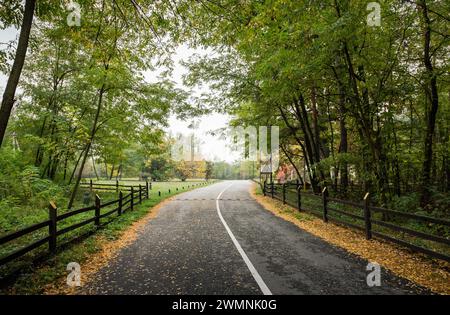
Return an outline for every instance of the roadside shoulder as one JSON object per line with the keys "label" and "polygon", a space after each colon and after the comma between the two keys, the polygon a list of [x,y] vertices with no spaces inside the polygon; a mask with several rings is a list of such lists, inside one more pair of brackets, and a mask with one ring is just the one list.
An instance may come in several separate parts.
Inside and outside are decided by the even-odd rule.
{"label": "roadside shoulder", "polygon": [[[131,244],[137,239],[139,231],[151,220],[157,217],[161,208],[176,197],[176,195],[159,202],[157,205],[149,208],[147,213],[124,230],[117,239],[109,240],[101,235],[97,236],[100,246],[99,250],[85,258],[81,264],[81,283],[84,286],[92,280],[96,272],[97,272],[109,262],[117,256],[121,249]],[[44,294],[51,295],[56,295],[65,294],[67,295],[79,293],[78,289],[70,287],[66,284],[66,277],[63,277],[48,285],[44,289]]]}
{"label": "roadside shoulder", "polygon": [[371,240],[366,240],[363,234],[332,223],[325,223],[321,220],[304,212],[300,212],[296,209],[279,201],[257,194],[257,183],[252,183],[250,190],[250,195],[264,208],[279,217],[294,224],[301,229],[314,235],[330,243],[367,260],[378,263],[396,275],[409,280],[417,284],[428,288],[437,293],[450,295],[450,264],[444,262],[432,260],[420,254],[412,253],[393,244],[373,239]]}

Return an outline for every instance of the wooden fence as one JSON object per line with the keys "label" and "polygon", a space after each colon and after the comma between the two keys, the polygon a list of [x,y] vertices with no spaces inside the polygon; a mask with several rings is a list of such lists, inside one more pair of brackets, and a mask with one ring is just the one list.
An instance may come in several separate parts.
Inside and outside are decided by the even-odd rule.
{"label": "wooden fence", "polygon": [[[114,200],[102,203],[102,201],[98,195],[95,196],[95,201],[94,205],[79,209],[69,211],[62,214],[58,214],[58,210],[55,204],[51,201],[48,209],[49,219],[45,221],[27,227],[15,232],[0,237],[0,246],[7,243],[18,239],[44,228],[48,228],[47,236],[23,247],[5,256],[0,258],[0,266],[22,256],[31,251],[47,243],[51,253],[55,253],[58,245],[58,237],[91,223],[99,227],[102,219],[115,214],[119,216],[128,211],[132,211],[135,205],[141,203],[143,199],[149,199],[149,190],[151,186],[147,182],[147,185],[131,186],[99,184],[89,186],[93,189],[112,190],[117,190],[119,194],[119,198]],[[93,212],[93,216],[82,221],[66,227],[58,229],[58,224],[63,221],[71,217],[88,212]],[[116,205],[115,207],[102,213],[102,209]],[[126,190],[127,194],[123,194],[122,190]]]}
{"label": "wooden fence", "polygon": [[[92,180],[88,181],[90,182],[81,182],[80,185],[81,188],[88,188],[92,190],[116,190],[116,192],[119,192],[119,190],[126,191],[130,191],[134,188],[144,186],[142,185],[127,185],[119,184],[118,180],[115,181],[115,184],[107,184],[97,183]],[[151,182],[145,181],[145,186],[147,190],[152,189],[152,185]]]}
{"label": "wooden fence", "polygon": [[[265,183],[260,183],[264,195],[278,200],[302,211],[305,211],[319,217],[325,222],[330,221],[363,231],[368,240],[375,237],[389,241],[427,255],[450,262],[450,257],[445,252],[450,252],[450,239],[446,237],[430,234],[411,227],[421,223],[436,230],[449,231],[450,221],[446,220],[373,206],[370,203],[370,197],[369,192],[365,194],[362,202],[356,202],[329,197],[326,186],[323,190],[321,194],[315,194],[311,192],[303,190],[301,185],[296,183],[280,184],[263,182]],[[439,251],[417,245],[397,237],[399,235],[411,236],[423,240],[435,242],[444,250]],[[311,198],[316,200],[316,204],[320,204],[320,208],[305,208],[301,202],[306,198]],[[393,223],[395,217],[404,220],[410,220],[414,222],[411,226],[405,227]],[[380,214],[391,219],[376,218],[380,216]],[[349,209],[338,209],[340,206],[344,206]],[[349,208],[354,209],[351,213]]]}

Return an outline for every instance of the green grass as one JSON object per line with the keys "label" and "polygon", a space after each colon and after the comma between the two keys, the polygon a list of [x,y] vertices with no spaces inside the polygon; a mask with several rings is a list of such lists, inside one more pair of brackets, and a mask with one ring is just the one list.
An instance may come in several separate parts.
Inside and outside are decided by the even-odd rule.
{"label": "green grass", "polygon": [[[96,228],[93,223],[58,237],[58,252],[55,256],[48,254],[47,245],[43,245],[37,249],[5,265],[0,268],[0,293],[6,293],[10,290],[19,294],[40,294],[44,286],[67,274],[66,267],[68,263],[73,261],[81,263],[91,254],[96,252],[101,248],[100,239],[116,240],[125,229],[132,223],[147,214],[149,209],[163,200],[179,193],[203,186],[199,182],[195,183],[162,183],[154,184],[150,194],[150,198],[143,200],[142,204],[136,205],[133,211],[128,211],[121,216],[114,214],[101,220],[101,228]],[[6,246],[1,246],[0,255],[5,255],[15,249],[47,235],[47,229],[45,228],[40,231],[11,243]],[[93,216],[93,212],[88,212],[68,218],[58,225],[58,229],[80,222]],[[100,197],[106,202],[117,198],[117,194],[113,192],[98,192]],[[115,205],[102,209],[103,214]],[[41,216],[34,216],[33,220],[38,220]],[[161,190],[161,197],[157,192]],[[45,213],[45,219],[49,215]]]}
{"label": "green grass", "polygon": [[[178,191],[189,189],[196,185],[206,182],[203,180],[193,179],[189,179],[184,182],[178,180],[157,182],[151,182],[151,193],[156,193],[161,192],[161,194],[168,194],[170,189],[171,193],[173,190]],[[131,178],[127,178],[119,181],[119,185],[129,185],[138,186],[140,183],[144,188],[147,182],[144,181],[138,181],[136,177],[136,179]],[[105,180],[99,179],[101,180],[93,180],[93,183],[103,184],[107,184],[116,185],[116,180]],[[88,182],[86,179],[84,182]]]}

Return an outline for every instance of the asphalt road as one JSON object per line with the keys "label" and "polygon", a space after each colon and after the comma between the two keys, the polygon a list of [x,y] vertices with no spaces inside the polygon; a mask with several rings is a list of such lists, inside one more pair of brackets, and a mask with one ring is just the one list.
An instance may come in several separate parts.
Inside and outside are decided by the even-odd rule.
{"label": "asphalt road", "polygon": [[140,232],[136,241],[121,250],[118,256],[96,274],[94,278],[79,293],[88,294],[256,294],[414,294],[427,292],[385,270],[381,269],[381,286],[369,287],[366,282],[368,262],[328,243],[275,216],[252,199],[248,191],[251,183],[247,181],[226,181],[178,195],[175,199],[162,207],[157,217],[147,223]]}

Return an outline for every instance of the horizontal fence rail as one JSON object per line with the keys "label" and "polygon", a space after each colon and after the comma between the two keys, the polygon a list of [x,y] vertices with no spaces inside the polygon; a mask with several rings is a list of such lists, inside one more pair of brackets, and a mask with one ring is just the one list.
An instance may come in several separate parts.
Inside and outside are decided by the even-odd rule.
{"label": "horizontal fence rail", "polygon": [[[369,240],[375,237],[389,241],[408,248],[414,251],[423,253],[435,258],[441,259],[450,262],[450,256],[446,253],[450,252],[450,238],[431,234],[424,231],[420,231],[409,226],[407,227],[395,224],[395,219],[400,218],[413,221],[415,223],[419,222],[427,226],[431,226],[438,230],[446,229],[450,228],[450,221],[442,219],[409,213],[373,206],[370,203],[370,196],[367,192],[362,201],[358,202],[329,197],[326,186],[320,194],[304,191],[303,187],[297,183],[287,183],[283,184],[266,182],[260,183],[264,195],[276,199],[297,209],[303,211],[310,213],[320,218],[325,222],[329,221],[363,231],[367,239]],[[405,236],[410,236],[416,238],[421,241],[430,241],[436,243],[444,252],[418,245],[399,238],[398,235]],[[315,206],[305,205],[306,198],[315,202]],[[374,217],[382,215],[379,219]],[[390,219],[385,219],[387,215]]]}
{"label": "horizontal fence rail", "polygon": [[[99,190],[115,191],[119,194],[119,198],[114,200],[108,201],[103,203],[98,195],[95,196],[95,204],[93,205],[59,214],[56,206],[51,201],[48,209],[49,219],[43,222],[37,223],[6,235],[0,236],[0,246],[19,239],[24,236],[28,236],[37,231],[46,228],[48,229],[47,235],[41,239],[32,241],[32,242],[0,258],[0,266],[20,257],[37,248],[48,243],[49,253],[55,253],[57,248],[58,241],[58,237],[92,223],[99,228],[102,219],[115,214],[119,216],[128,211],[133,211],[135,206],[141,203],[143,199],[149,199],[152,186],[151,182],[145,181],[145,184],[123,185],[116,181],[115,184],[108,184],[96,183],[91,180],[88,182],[79,183],[81,188],[88,188],[92,191]],[[63,221],[81,214],[93,212],[93,216],[68,226],[65,226]],[[186,188],[192,188],[205,185],[209,182],[185,182]],[[103,214],[101,210],[108,207],[113,207],[112,209],[108,209]],[[161,196],[161,191],[158,191],[158,195]],[[169,187],[168,192],[172,192]],[[177,187],[173,188],[178,191]],[[183,185],[182,189],[186,189]]]}
{"label": "horizontal fence rail", "polygon": [[[93,222],[96,227],[99,227],[102,219],[115,214],[119,216],[128,211],[132,211],[135,205],[141,203],[143,199],[148,199],[150,186],[148,185],[130,186],[129,193],[125,194],[120,190],[118,199],[113,200],[103,203],[98,195],[95,196],[95,204],[84,208],[74,210],[58,215],[58,210],[55,204],[51,201],[48,209],[49,213],[49,220],[32,225],[0,237],[0,245],[13,241],[25,236],[28,236],[35,232],[44,228],[48,228],[47,236],[39,240],[35,240],[30,244],[26,245],[0,258],[0,266],[20,257],[41,246],[48,243],[50,253],[55,253],[57,248],[58,237],[80,228]],[[92,212],[93,216],[71,225],[58,229],[58,225],[63,223],[64,220],[87,212]],[[108,209],[106,212],[102,213],[102,209],[112,206],[116,206],[112,209]],[[115,190],[116,186],[113,184],[114,188],[110,188],[110,190]]]}
{"label": "horizontal fence rail", "polygon": [[[114,184],[102,183],[97,183],[91,180],[88,182],[81,182],[80,185],[81,188],[88,188],[91,190],[115,190],[117,193],[119,190],[126,191],[131,191],[132,188],[136,188],[143,185],[139,184],[140,185],[128,185],[120,184],[118,180],[116,180]],[[152,183],[147,181],[145,181],[145,185],[144,185],[147,189],[148,190],[152,189]]]}

